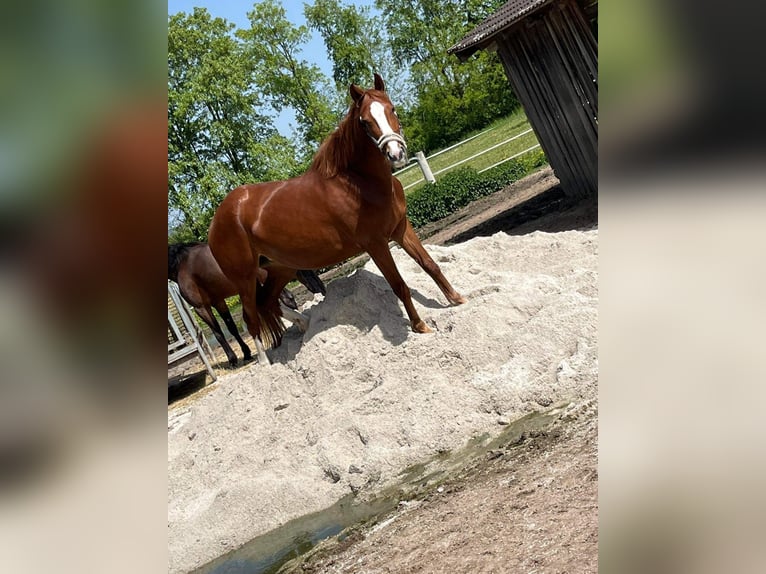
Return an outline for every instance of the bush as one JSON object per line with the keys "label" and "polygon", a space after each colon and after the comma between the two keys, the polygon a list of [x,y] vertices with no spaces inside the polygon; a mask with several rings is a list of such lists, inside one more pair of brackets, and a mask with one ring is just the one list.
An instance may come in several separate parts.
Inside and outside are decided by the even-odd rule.
{"label": "bush", "polygon": [[546,164],[547,160],[542,151],[535,151],[517,159],[512,160],[481,173],[472,168],[461,168],[448,173],[436,183],[428,183],[407,196],[407,214],[412,224],[416,228],[448,216],[458,209],[477,199],[491,194],[518,180]]}

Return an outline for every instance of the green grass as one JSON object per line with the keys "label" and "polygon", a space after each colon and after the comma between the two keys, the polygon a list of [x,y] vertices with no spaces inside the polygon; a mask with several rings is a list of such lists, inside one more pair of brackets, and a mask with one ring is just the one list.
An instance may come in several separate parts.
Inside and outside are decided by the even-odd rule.
{"label": "green grass", "polygon": [[[431,169],[437,181],[448,172],[436,173],[441,170],[502,142],[527,130],[531,127],[522,109],[513,114],[495,122],[483,130],[477,131],[478,136],[472,140],[428,160]],[[459,165],[455,169],[462,167],[471,167],[479,171],[533,146],[538,143],[534,132],[525,135],[504,144],[495,149]],[[422,186],[424,182],[422,173],[417,164],[413,163],[403,172],[397,176],[406,188],[405,192],[409,194]],[[421,182],[408,188],[406,187],[419,181]]]}

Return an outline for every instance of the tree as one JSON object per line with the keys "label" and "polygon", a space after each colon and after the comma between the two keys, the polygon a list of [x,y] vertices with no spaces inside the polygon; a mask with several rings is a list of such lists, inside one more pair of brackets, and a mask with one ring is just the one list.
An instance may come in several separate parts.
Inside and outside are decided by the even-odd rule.
{"label": "tree", "polygon": [[426,0],[375,0],[390,37],[391,52],[397,65],[410,68],[410,79],[415,87],[415,104],[402,114],[411,144],[428,152],[452,143],[468,132],[481,128],[494,119],[511,113],[519,104],[508,83],[496,54],[482,53],[463,64],[447,52],[448,48],[462,38],[468,31],[497,7],[503,0],[464,0],[460,1]]}
{"label": "tree", "polygon": [[304,14],[310,27],[321,35],[333,65],[333,78],[339,92],[345,95],[350,84],[371,85],[374,71],[378,73],[385,79],[389,92],[395,93],[399,104],[404,106],[404,75],[400,67],[396,66],[390,57],[389,39],[383,33],[384,28],[381,18],[371,17],[369,8],[343,4],[338,0],[315,0],[314,5],[304,4]]}
{"label": "tree", "polygon": [[275,110],[280,111],[291,107],[295,112],[302,145],[301,153],[305,162],[321,142],[337,125],[339,106],[333,90],[319,68],[300,58],[301,46],[311,38],[307,26],[295,26],[287,20],[284,8],[274,0],[265,0],[254,5],[253,11],[249,12],[250,28],[236,31],[236,36],[243,41],[246,52],[253,66],[253,82],[260,87]]}
{"label": "tree", "polygon": [[231,33],[234,26],[220,18],[213,19],[205,9],[195,8],[192,14],[179,13],[168,17],[168,198],[173,238],[177,240],[205,240],[210,221],[215,209],[228,191],[242,183],[283,178],[295,170],[295,151],[289,141],[278,134],[270,117],[261,112],[262,102],[250,79],[252,65]]}

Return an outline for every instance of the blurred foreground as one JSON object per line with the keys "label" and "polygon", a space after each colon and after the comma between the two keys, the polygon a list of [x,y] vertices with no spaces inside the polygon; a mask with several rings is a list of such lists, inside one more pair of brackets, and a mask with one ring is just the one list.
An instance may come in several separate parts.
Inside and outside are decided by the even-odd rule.
{"label": "blurred foreground", "polygon": [[0,481],[0,570],[6,572],[148,572],[166,569],[165,534],[165,490],[164,395],[160,376],[166,198],[165,5],[151,2],[68,1],[16,3],[3,9],[0,27],[2,98],[0,109],[0,228],[3,238],[0,265]]}
{"label": "blurred foreground", "polygon": [[766,133],[762,108],[766,93],[766,76],[754,72],[753,57],[763,36],[765,5],[758,2],[713,3],[684,1],[635,3],[621,0],[605,4],[601,13],[602,129],[600,151],[600,421],[599,440],[600,570],[604,572],[761,572],[766,568],[764,511],[766,507],[764,443],[766,422],[759,409],[766,396],[766,370],[762,361],[766,231]]}

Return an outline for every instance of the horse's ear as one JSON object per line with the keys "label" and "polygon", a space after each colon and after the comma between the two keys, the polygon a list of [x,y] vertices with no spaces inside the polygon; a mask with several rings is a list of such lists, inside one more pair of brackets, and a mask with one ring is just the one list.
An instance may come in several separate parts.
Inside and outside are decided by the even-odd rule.
{"label": "horse's ear", "polygon": [[353,101],[358,105],[364,95],[364,90],[360,87],[354,84],[351,84],[349,90],[350,95]]}
{"label": "horse's ear", "polygon": [[385,84],[382,78],[379,74],[375,73],[374,74],[374,88],[377,90],[381,91],[385,91]]}

